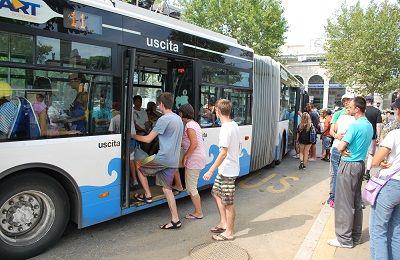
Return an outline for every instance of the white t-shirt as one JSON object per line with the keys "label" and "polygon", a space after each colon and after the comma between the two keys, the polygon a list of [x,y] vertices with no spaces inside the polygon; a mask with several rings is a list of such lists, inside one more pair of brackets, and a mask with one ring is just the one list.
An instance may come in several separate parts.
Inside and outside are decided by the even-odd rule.
{"label": "white t-shirt", "polygon": [[[380,146],[385,147],[390,149],[391,151],[387,159],[388,163],[391,163],[392,165],[390,168],[386,169],[381,169],[379,175],[380,177],[387,176],[393,173],[393,170],[399,169],[400,167],[400,129],[396,129],[389,132],[380,144]],[[391,178],[396,180],[400,180],[400,171],[399,171]]]}
{"label": "white t-shirt", "polygon": [[[347,131],[350,125],[355,122],[355,118],[353,116],[349,115],[341,115],[338,119],[336,123],[337,125],[337,129],[336,133],[339,134],[345,134]],[[332,146],[337,148],[341,140],[335,139]]]}
{"label": "white t-shirt", "polygon": [[113,133],[115,134],[119,134],[120,132],[120,114],[117,114],[117,115],[112,118],[111,118],[109,127],[108,131]]}
{"label": "white t-shirt", "polygon": [[145,124],[148,120],[148,116],[146,110],[142,108],[140,109],[142,110],[138,111],[133,108],[133,112],[134,120],[137,125],[143,129],[145,129]]}
{"label": "white t-shirt", "polygon": [[235,120],[230,122],[224,123],[222,124],[219,136],[219,147],[221,148],[223,147],[228,148],[228,152],[227,156],[222,163],[218,168],[219,174],[220,174],[226,177],[236,177],[239,175],[240,167],[239,163],[240,151],[240,143],[239,128]]}

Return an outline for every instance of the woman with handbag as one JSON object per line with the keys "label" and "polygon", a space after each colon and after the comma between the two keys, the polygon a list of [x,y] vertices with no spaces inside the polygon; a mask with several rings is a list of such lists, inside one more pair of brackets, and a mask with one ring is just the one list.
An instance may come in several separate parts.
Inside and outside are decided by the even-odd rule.
{"label": "woman with handbag", "polygon": [[[400,137],[400,129],[390,131],[381,143],[378,151],[373,158],[373,166],[381,166],[378,179],[384,180],[383,186],[380,190],[372,207],[370,221],[370,245],[371,259],[400,259]],[[397,99],[393,105],[398,120],[400,123],[400,99]]]}

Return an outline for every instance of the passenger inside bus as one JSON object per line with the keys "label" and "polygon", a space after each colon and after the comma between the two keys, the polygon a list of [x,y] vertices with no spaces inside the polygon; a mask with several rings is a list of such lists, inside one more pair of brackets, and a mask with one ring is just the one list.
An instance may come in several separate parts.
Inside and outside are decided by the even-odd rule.
{"label": "passenger inside bus", "polygon": [[87,118],[86,114],[88,102],[88,93],[86,92],[79,92],[69,111],[69,116],[71,117],[66,120],[67,123],[71,123],[71,130],[76,130],[80,132],[80,133],[84,133],[86,132],[86,128]]}
{"label": "passenger inside bus", "polygon": [[141,135],[145,135],[149,133],[151,129],[151,123],[150,123],[148,118],[147,111],[146,110],[142,108],[142,98],[139,94],[133,97],[134,108],[133,106],[133,114],[135,125],[135,127],[137,134]]}
{"label": "passenger inside bus", "polygon": [[155,102],[149,101],[151,102],[148,102],[146,111],[147,113],[148,119],[151,125],[151,128],[153,128],[159,117],[163,116],[162,115],[161,113],[157,111],[157,106]]}
{"label": "passenger inside bus", "polygon": [[211,98],[206,99],[207,104],[206,104],[202,107],[201,120],[200,124],[204,127],[213,126],[215,125],[216,118],[215,107],[215,100],[213,97],[209,97]]}
{"label": "passenger inside bus", "polygon": [[107,133],[110,123],[110,121],[112,117],[111,110],[110,108],[106,106],[106,98],[102,95],[99,100],[99,105],[93,108],[93,113],[92,117],[94,122],[95,130],[96,133]]}
{"label": "passenger inside bus", "polygon": [[32,104],[33,109],[35,113],[40,127],[42,137],[47,135],[47,123],[48,119],[47,112],[47,106],[44,101],[45,98],[43,94],[39,93],[37,94],[36,95],[36,99]]}
{"label": "passenger inside bus", "polygon": [[18,109],[15,103],[11,101],[12,91],[11,87],[7,82],[1,81],[0,82],[0,139],[7,139],[9,135],[10,131]]}
{"label": "passenger inside bus", "polygon": [[112,108],[111,112],[112,116],[108,130],[110,133],[117,134],[121,133],[120,128],[120,102],[114,102],[112,106]]}

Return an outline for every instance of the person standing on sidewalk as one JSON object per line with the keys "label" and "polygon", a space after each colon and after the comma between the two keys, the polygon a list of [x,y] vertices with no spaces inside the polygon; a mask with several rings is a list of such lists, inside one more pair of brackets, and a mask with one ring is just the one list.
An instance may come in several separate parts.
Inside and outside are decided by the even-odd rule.
{"label": "person standing on sidewalk", "polygon": [[[320,117],[318,113],[315,109],[313,104],[309,103],[306,105],[306,109],[310,116],[312,124],[313,124],[314,128],[318,134],[321,133],[320,124]],[[316,148],[316,143],[317,139],[314,140],[316,141],[312,143],[310,151],[310,157],[309,161],[315,161],[317,156],[316,153],[317,153]]]}
{"label": "person standing on sidewalk", "polygon": [[370,179],[370,172],[372,164],[372,159],[375,153],[377,144],[379,144],[379,138],[381,134],[382,122],[381,111],[377,108],[373,106],[374,100],[373,96],[367,96],[366,98],[367,106],[366,110],[365,115],[368,120],[372,125],[374,130],[371,145],[370,145],[367,157],[367,162],[366,171],[364,177],[365,181]]}
{"label": "person standing on sidewalk", "polygon": [[334,139],[331,150],[330,165],[330,188],[329,197],[327,202],[333,209],[335,196],[336,178],[339,166],[341,155],[337,147],[347,130],[350,124],[354,122],[354,117],[349,114],[349,105],[351,101],[354,97],[354,95],[350,93],[347,93],[342,96],[342,100],[343,108],[340,110],[334,113],[331,123],[330,134]]}
{"label": "person standing on sidewalk", "polygon": [[362,230],[362,216],[363,218],[362,207],[361,188],[362,180],[365,170],[365,160],[372,138],[373,132],[373,128],[371,124],[365,116],[366,102],[363,97],[356,97],[349,105],[350,114],[354,116],[357,121],[350,125],[345,135],[340,142],[337,148],[342,154],[336,181],[335,202],[335,227],[336,239],[328,240],[329,245],[337,247],[351,248],[356,244],[360,242]]}
{"label": "person standing on sidewalk", "polygon": [[324,119],[324,124],[323,131],[321,135],[322,145],[323,152],[321,160],[329,162],[330,160],[330,151],[332,142],[332,138],[330,134],[330,130],[332,117],[331,112],[328,108],[327,110],[324,110],[322,114]]}
{"label": "person standing on sidewalk", "polygon": [[[374,206],[372,206],[370,220],[370,252],[372,260],[379,259],[400,259],[400,137],[400,129],[396,129],[388,133],[381,143],[379,148],[373,159],[372,165],[375,167],[381,167],[379,174],[380,179],[387,179],[389,175],[395,173],[381,190],[378,195]],[[400,99],[396,99],[392,106],[395,111],[398,123],[400,121]]]}
{"label": "person standing on sidewalk", "polygon": [[239,162],[240,150],[240,141],[239,128],[236,122],[231,120],[232,103],[228,100],[224,99],[219,99],[216,104],[216,115],[222,124],[219,136],[219,141],[220,153],[213,164],[203,177],[204,180],[209,181],[218,167],[218,174],[215,180],[212,190],[212,194],[216,202],[220,216],[220,220],[219,224],[212,228],[210,231],[217,234],[212,236],[213,240],[222,241],[234,239],[234,232],[235,210],[234,204],[235,180],[239,174],[240,170]]}

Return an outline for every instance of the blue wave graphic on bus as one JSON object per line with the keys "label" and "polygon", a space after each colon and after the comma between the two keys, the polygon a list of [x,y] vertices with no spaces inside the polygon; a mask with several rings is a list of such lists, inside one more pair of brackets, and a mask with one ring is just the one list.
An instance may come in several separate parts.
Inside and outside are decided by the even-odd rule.
{"label": "blue wave graphic on bus", "polygon": [[[240,169],[239,177],[240,176],[241,176],[249,173],[250,169],[250,156],[247,150],[243,148],[241,152],[241,155],[239,159]],[[219,152],[219,147],[216,145],[211,145],[209,151],[209,157],[213,157],[212,158],[211,162],[207,164],[203,170],[201,172],[201,176],[205,174],[210,168],[215,161],[218,156]],[[208,184],[213,183],[214,180],[218,173],[217,169],[213,176],[213,178],[208,181],[204,181],[202,177],[200,179],[199,177],[199,182],[198,186],[202,186]]]}
{"label": "blue wave graphic on bus", "polygon": [[81,192],[85,192],[98,188],[105,188],[120,184],[121,172],[121,158],[113,158],[108,164],[107,174],[111,177],[111,176],[115,175],[117,176],[115,180],[111,183],[107,185],[103,186],[91,186],[93,185],[82,186],[80,187],[81,191]]}
{"label": "blue wave graphic on bus", "polygon": [[[116,176],[115,180],[110,183],[110,184],[102,186],[81,186],[80,188],[82,196],[82,220],[81,225],[84,227],[99,223],[111,219],[121,216],[121,207],[120,203],[121,195],[121,158],[114,158],[108,163],[107,172],[108,178]],[[96,179],[96,176],[92,177]]]}

